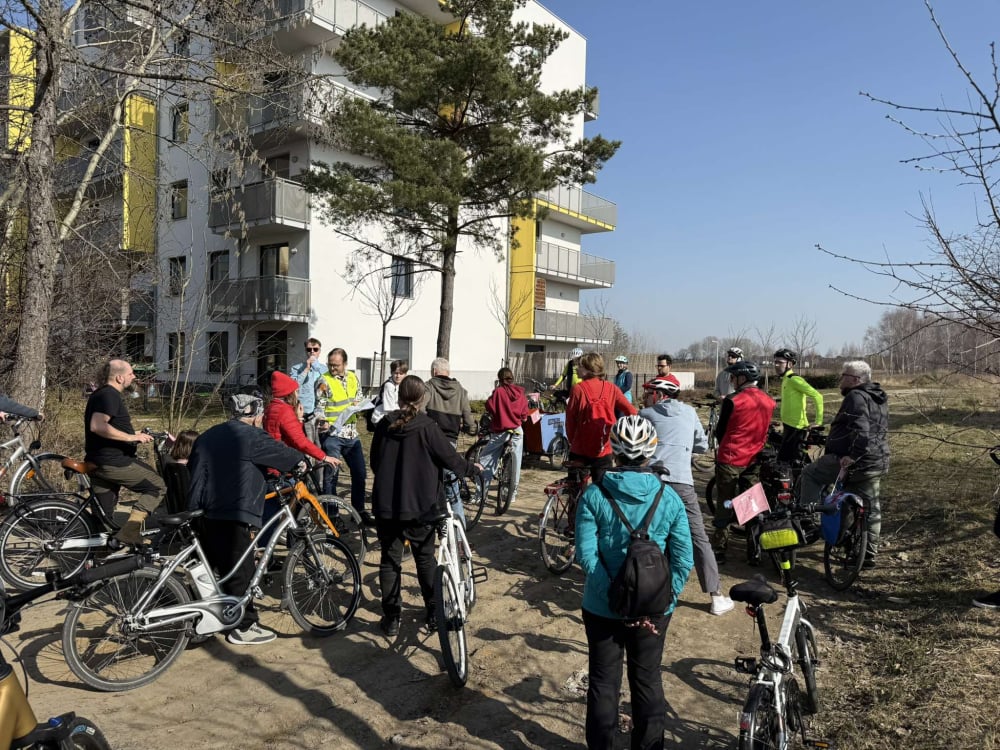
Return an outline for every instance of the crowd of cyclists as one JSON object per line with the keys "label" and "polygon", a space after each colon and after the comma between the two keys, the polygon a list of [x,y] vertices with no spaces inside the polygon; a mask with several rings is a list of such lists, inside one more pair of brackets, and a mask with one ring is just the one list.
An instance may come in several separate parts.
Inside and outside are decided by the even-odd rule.
{"label": "crowd of cyclists", "polygon": [[[462,518],[461,478],[475,478],[488,486],[501,451],[510,439],[514,448],[513,495],[517,494],[528,400],[510,368],[502,368],[486,404],[491,438],[475,464],[456,451],[459,432],[478,432],[466,390],[451,374],[447,359],[434,359],[428,381],[409,373],[408,362],[397,360],[372,401],[363,398],[357,376],[346,368],[347,351],[333,347],[321,363],[321,341],[309,337],[302,360],[285,373],[271,373],[269,402],[257,395],[234,394],[227,403],[230,419],[199,434],[188,430],[175,439],[166,480],[137,456],[137,446],[153,438],[134,429],[125,398],[136,376],[129,362],[111,359],[84,412],[85,449],[91,481],[104,506],[113,509],[119,489],[127,488],[138,496],[117,536],[125,544],[142,546],[144,524],[168,492],[183,507],[203,511],[200,533],[208,558],[218,570],[229,570],[275,508],[264,502],[269,474],[291,471],[307,456],[325,471],[324,492],[332,492],[344,465],[350,473],[351,503],[379,539],[380,632],[396,638],[403,614],[401,578],[405,546],[412,553],[423,602],[419,616],[423,629],[434,631],[434,549],[444,501]],[[733,347],[714,387],[721,406],[716,428],[715,476],[718,499],[707,529],[694,487],[692,456],[708,451],[708,439],[695,409],[680,399],[681,389],[668,354],[656,357],[657,375],[637,389],[626,356],[615,357],[616,372],[608,374],[602,354],[574,349],[554,386],[565,396],[570,474],[589,472],[592,482],[582,494],[575,518],[576,557],[586,577],[582,605],[589,660],[586,730],[588,748],[611,748],[618,729],[618,699],[624,661],[632,694],[633,747],[662,748],[665,709],[659,668],[671,615],[692,567],[713,616],[732,611],[734,602],[722,592],[719,565],[724,565],[735,517],[729,502],[756,474],[777,402],[757,385],[761,369]],[[888,470],[888,399],[863,361],[845,362],[839,385],[844,400],[832,422],[824,456],[802,471],[801,502],[818,502],[823,488],[839,480],[870,501],[867,567],[876,565],[880,528],[879,483]],[[637,621],[624,619],[608,607],[608,589],[624,560],[631,538],[628,527],[610,508],[611,497],[634,527],[655,507],[647,533],[669,556],[672,578],[670,604],[662,614]],[[784,347],[774,354],[773,367],[781,383],[780,419],[783,429],[779,460],[795,456],[808,429],[824,421],[823,396],[794,372],[796,353]],[[276,636],[261,625],[251,601],[244,618],[226,637],[234,645],[260,645]],[[253,557],[247,557],[237,575],[222,583],[226,593],[241,594],[254,570]],[[35,411],[0,397],[0,411],[37,418]],[[362,418],[374,432],[367,462],[358,429]],[[366,494],[367,468],[374,474],[369,502]]]}

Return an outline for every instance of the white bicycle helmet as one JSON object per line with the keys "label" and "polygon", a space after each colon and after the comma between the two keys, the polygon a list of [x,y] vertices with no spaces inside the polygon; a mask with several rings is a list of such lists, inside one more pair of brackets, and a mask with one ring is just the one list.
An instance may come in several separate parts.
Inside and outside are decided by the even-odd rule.
{"label": "white bicycle helmet", "polygon": [[628,359],[625,355],[620,355],[615,358],[615,362],[618,363],[628,364]]}
{"label": "white bicycle helmet", "polygon": [[732,347],[727,350],[726,357],[733,357],[741,360],[744,356],[743,350],[738,347]]}
{"label": "white bicycle helmet", "polygon": [[612,428],[610,436],[611,447],[614,454],[633,460],[650,457],[654,454],[658,440],[654,427],[647,419],[637,415],[622,416]]}
{"label": "white bicycle helmet", "polygon": [[664,393],[671,397],[675,397],[679,394],[680,386],[673,381],[662,378],[656,378],[644,384],[642,389],[656,391]]}
{"label": "white bicycle helmet", "polygon": [[574,359],[578,358],[582,356],[584,352],[581,347],[576,347],[571,350],[569,354],[570,358]]}

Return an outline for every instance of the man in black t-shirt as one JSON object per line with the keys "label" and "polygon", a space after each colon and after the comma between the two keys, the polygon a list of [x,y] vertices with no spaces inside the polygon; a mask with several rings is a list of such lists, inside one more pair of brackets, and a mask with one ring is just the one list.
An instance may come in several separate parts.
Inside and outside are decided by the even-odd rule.
{"label": "man in black t-shirt", "polygon": [[120,541],[130,544],[139,544],[144,521],[160,503],[165,491],[165,484],[153,467],[136,458],[137,444],[153,441],[152,436],[135,432],[122,394],[131,389],[135,376],[132,366],[127,361],[115,359],[108,362],[104,368],[104,384],[89,397],[84,415],[85,433],[85,460],[98,466],[91,474],[93,488],[109,515],[114,509],[119,488],[125,487],[140,495],[133,508],[127,521],[116,536]]}

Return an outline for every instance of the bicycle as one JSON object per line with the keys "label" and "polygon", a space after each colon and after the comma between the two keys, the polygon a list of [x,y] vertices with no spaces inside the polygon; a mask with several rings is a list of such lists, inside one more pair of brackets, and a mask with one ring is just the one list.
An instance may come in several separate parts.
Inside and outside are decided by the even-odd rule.
{"label": "bicycle", "polygon": [[553,413],[565,411],[568,400],[567,391],[553,391],[551,385],[531,378],[526,379],[536,391],[528,395],[529,408],[538,409],[544,413]]}
{"label": "bicycle", "polygon": [[715,454],[717,447],[717,440],[715,436],[715,431],[718,421],[719,400],[714,398],[708,398],[704,400],[691,402],[697,407],[709,407],[709,415],[706,433],[708,448],[706,453],[692,455],[692,465],[697,471],[709,472],[714,470],[715,462]]}
{"label": "bicycle", "polygon": [[[748,695],[739,715],[738,750],[789,750],[796,745],[796,735],[800,735],[804,747],[830,748],[826,741],[807,738],[807,716],[819,711],[820,701],[815,671],[819,663],[814,627],[805,617],[806,606],[799,597],[789,553],[805,542],[798,523],[801,518],[827,508],[818,505],[782,509],[768,515],[767,525],[761,534],[761,544],[764,549],[779,556],[787,602],[777,642],[771,640],[764,611],[765,605],[777,602],[778,594],[760,575],[732,587],[728,593],[731,599],[745,603],[747,614],[754,618],[760,635],[760,657],[738,657],[735,661],[736,671],[752,676]],[[801,693],[793,672],[797,663],[806,690]]]}
{"label": "bicycle", "polygon": [[346,545],[330,533],[321,538],[299,525],[284,494],[278,493],[281,509],[260,531],[274,530],[256,564],[254,574],[242,596],[224,594],[219,585],[233,577],[247,556],[255,553],[256,545],[252,540],[233,569],[217,579],[190,524],[203,514],[199,509],[159,519],[163,531],[173,530],[189,544],[169,561],[149,552],[145,566],[129,574],[108,579],[88,597],[72,605],[65,621],[62,637],[64,655],[72,672],[87,685],[103,691],[125,691],[151,683],[176,661],[192,636],[206,636],[235,628],[239,624],[252,597],[261,595],[260,587],[279,539],[288,531],[296,539],[284,562],[282,602],[298,625],[310,635],[327,636],[344,629],[357,610],[361,596],[360,571],[356,558]]}
{"label": "bicycle", "polygon": [[[100,729],[91,721],[70,712],[51,718],[46,723],[39,723],[13,668],[0,651],[0,705],[4,709],[0,716],[0,748],[35,748],[39,750],[110,750],[110,746]],[[56,573],[50,575],[47,583],[19,595],[8,595],[0,584],[0,636],[19,629],[20,613],[27,605],[52,592],[61,592],[60,597],[71,599],[84,595],[90,585],[111,576],[125,574],[142,566],[141,558],[133,556],[99,567],[86,570],[74,577],[64,579]]]}
{"label": "bicycle", "polygon": [[[366,527],[359,512],[348,502],[336,495],[324,495],[320,493],[321,481],[317,475],[319,464],[314,461],[308,472],[291,489],[294,495],[293,506],[298,506],[296,519],[301,523],[309,520],[316,529],[324,533],[328,532],[344,541],[352,551],[359,562],[363,561],[367,552],[374,544],[374,531]],[[265,499],[274,499],[274,493],[269,493]],[[286,494],[291,490],[287,489],[283,490]]]}
{"label": "bicycle", "polygon": [[121,545],[113,538],[119,528],[92,489],[87,476],[96,466],[65,457],[61,464],[67,474],[77,477],[83,492],[60,493],[38,496],[18,504],[0,524],[0,577],[12,588],[22,590],[38,585],[49,570],[58,570],[63,576],[71,576],[83,569],[99,549],[120,549]]}
{"label": "bicycle", "polygon": [[834,541],[826,541],[824,545],[823,559],[825,580],[835,591],[845,591],[857,580],[865,564],[868,543],[866,502],[864,495],[844,491],[844,472],[842,471],[835,484],[833,492],[825,498],[824,503],[840,509],[840,523]]}
{"label": "bicycle", "polygon": [[543,563],[549,571],[559,576],[569,569],[573,562],[575,554],[575,514],[578,501],[590,480],[590,470],[588,466],[567,461],[564,466],[571,470],[570,475],[546,486],[543,491],[548,498],[540,515],[539,538],[540,552]]}
{"label": "bicycle", "polygon": [[24,425],[37,419],[20,418],[9,424],[14,437],[0,444],[0,450],[9,451],[9,455],[0,467],[0,481],[10,473],[10,480],[8,492],[0,494],[0,508],[6,507],[10,509],[17,505],[22,496],[33,495],[49,492],[71,492],[79,488],[63,475],[61,463],[65,456],[53,452],[37,453],[41,448],[41,442],[36,439],[27,444],[22,432]]}
{"label": "bicycle", "polygon": [[[495,515],[501,516],[509,509],[514,494],[513,479],[514,466],[513,431],[508,429],[502,433],[492,433],[489,429],[488,415],[484,415],[480,422],[480,428],[477,440],[465,453],[466,460],[475,463],[480,463],[482,450],[494,440],[501,439],[505,442],[497,460],[493,475],[497,480],[496,505]],[[475,518],[478,519],[489,493],[489,485],[480,482],[478,489],[481,501]]]}
{"label": "bicycle", "polygon": [[471,550],[462,524],[454,514],[449,504],[445,503],[445,508],[439,520],[438,534],[437,565],[434,582],[435,620],[445,666],[450,679],[456,687],[464,687],[468,678],[468,647],[465,630],[465,626],[475,602],[475,583],[473,571]]}

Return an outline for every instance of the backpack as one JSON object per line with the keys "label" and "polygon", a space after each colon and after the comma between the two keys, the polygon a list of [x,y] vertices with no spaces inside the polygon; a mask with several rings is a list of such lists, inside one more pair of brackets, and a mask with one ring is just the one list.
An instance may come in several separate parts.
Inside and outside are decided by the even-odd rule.
{"label": "backpack", "polygon": [[595,400],[590,400],[585,390],[581,387],[580,392],[581,406],[579,412],[579,423],[576,429],[571,451],[582,456],[596,458],[602,455],[609,443],[611,430],[616,421],[614,409],[614,399],[607,398],[610,388],[617,392],[617,387],[602,380],[600,396]]}
{"label": "backpack", "polygon": [[[661,486],[651,507],[638,528],[633,528],[611,494],[600,482],[596,484],[630,534],[630,540],[624,561],[618,572],[611,580],[608,591],[608,603],[611,611],[628,621],[663,615],[673,600],[672,582],[669,559],[659,545],[649,537],[648,530],[662,497],[666,483],[661,481]],[[599,555],[603,565],[610,578],[611,574],[603,557]]]}

